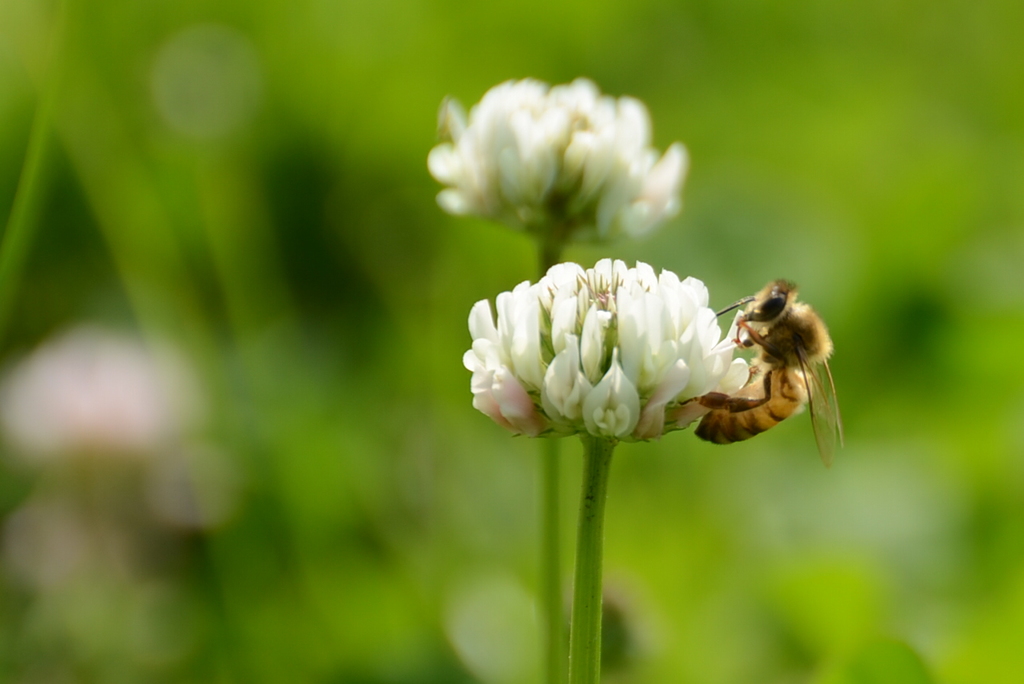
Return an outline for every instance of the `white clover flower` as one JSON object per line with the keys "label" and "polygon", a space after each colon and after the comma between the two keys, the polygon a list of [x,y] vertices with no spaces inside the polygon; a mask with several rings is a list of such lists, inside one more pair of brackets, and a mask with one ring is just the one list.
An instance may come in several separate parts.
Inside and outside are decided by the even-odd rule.
{"label": "white clover flower", "polygon": [[433,177],[448,187],[437,196],[440,206],[453,215],[474,215],[499,220],[515,228],[536,232],[555,229],[569,232],[560,239],[603,239],[644,234],[662,221],[675,215],[680,207],[679,193],[687,168],[686,149],[676,142],[660,157],[650,145],[651,129],[648,113],[641,101],[628,97],[615,98],[601,94],[591,81],[583,79],[550,88],[544,83],[529,79],[506,82],[494,87],[470,110],[468,121],[457,102],[447,99],[441,108],[441,131],[449,140],[431,150],[427,164]]}
{"label": "white clover flower", "polygon": [[54,461],[70,455],[87,454],[114,456],[149,456],[176,438],[196,416],[200,408],[197,393],[190,374],[178,357],[165,348],[155,353],[136,339],[118,335],[85,326],[46,343],[8,371],[0,384],[0,420],[6,440],[18,455],[36,462]]}
{"label": "white clover flower", "polygon": [[649,265],[639,262],[634,269],[619,260],[604,259],[587,271],[575,263],[556,264],[535,284],[525,282],[496,298],[497,324],[487,299],[474,304],[468,321],[473,343],[462,362],[472,373],[473,406],[513,433],[531,436],[585,433],[612,439],[648,440],[685,426],[708,411],[690,399],[714,391],[734,393],[749,379],[745,360],[733,359],[735,326],[724,339],[715,314],[708,306],[708,291],[701,281],[690,277],[682,280],[667,270],[657,275]]}

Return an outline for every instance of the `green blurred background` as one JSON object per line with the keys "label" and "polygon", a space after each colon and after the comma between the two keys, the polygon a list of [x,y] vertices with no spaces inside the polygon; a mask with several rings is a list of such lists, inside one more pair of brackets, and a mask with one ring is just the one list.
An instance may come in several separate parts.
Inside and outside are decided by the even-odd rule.
{"label": "green blurred background", "polygon": [[[70,592],[19,580],[9,548],[0,565],[0,679],[15,682],[330,682],[360,684],[514,684],[536,681],[537,443],[510,437],[473,408],[463,365],[470,305],[537,275],[529,239],[485,222],[442,214],[426,166],[441,98],[451,94],[469,106],[498,81],[529,76],[560,84],[585,75],[611,95],[633,94],[649,105],[658,149],[681,139],[692,155],[682,214],[643,242],[572,248],[566,256],[587,266],[607,255],[703,278],[717,307],[780,277],[794,279],[830,325],[847,442],[830,471],[820,465],[806,415],[729,449],[701,443],[688,432],[618,448],[610,485],[605,569],[618,649],[606,661],[607,681],[646,683],[913,682],[919,656],[936,683],[1024,682],[1024,257],[1024,6],[1015,0],[878,2],[640,1],[482,3],[410,0],[171,2],[1,0],[0,5],[0,216],[5,223],[25,168],[39,171],[19,244],[5,234],[2,359],[5,368],[60,331],[87,322],[172,345],[189,361],[205,397],[206,419],[185,438],[219,454],[235,483],[229,513],[213,525],[141,534],[142,562],[111,582],[89,579]],[[0,515],[7,521],[43,488],[74,498],[79,479],[55,487],[47,470],[8,459],[0,465]],[[564,568],[570,568],[580,446],[569,439],[564,444]]]}

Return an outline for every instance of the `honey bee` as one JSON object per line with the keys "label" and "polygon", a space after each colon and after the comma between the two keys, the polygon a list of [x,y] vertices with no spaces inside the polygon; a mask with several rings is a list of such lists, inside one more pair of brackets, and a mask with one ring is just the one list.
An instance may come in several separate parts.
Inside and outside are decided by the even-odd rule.
{"label": "honey bee", "polygon": [[746,347],[758,346],[758,355],[751,367],[751,375],[746,385],[732,395],[714,392],[699,397],[695,400],[712,411],[704,416],[696,430],[696,436],[719,445],[747,439],[771,428],[809,404],[812,424],[820,456],[826,467],[831,465],[837,440],[842,445],[843,433],[833,378],[827,362],[833,350],[833,344],[823,320],[808,304],[796,301],[797,285],[785,280],[777,280],[768,284],[756,295],[742,299],[719,314],[746,304],[746,309],[739,315],[737,344]]}

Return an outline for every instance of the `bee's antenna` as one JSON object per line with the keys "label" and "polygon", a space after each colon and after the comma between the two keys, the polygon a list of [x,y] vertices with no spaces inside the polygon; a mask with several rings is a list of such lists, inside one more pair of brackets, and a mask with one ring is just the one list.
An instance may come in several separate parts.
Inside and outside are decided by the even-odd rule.
{"label": "bee's antenna", "polygon": [[748,296],[741,299],[716,313],[716,317],[720,316],[744,305],[750,302],[755,300],[756,296]]}

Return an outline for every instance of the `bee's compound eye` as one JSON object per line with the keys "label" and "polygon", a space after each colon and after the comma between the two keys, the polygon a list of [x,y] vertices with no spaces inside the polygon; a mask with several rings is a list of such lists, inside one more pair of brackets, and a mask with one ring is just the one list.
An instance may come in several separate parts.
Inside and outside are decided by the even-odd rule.
{"label": "bee's compound eye", "polygon": [[786,305],[787,297],[783,294],[773,294],[750,316],[750,320],[759,321],[768,321],[774,319],[782,312]]}

